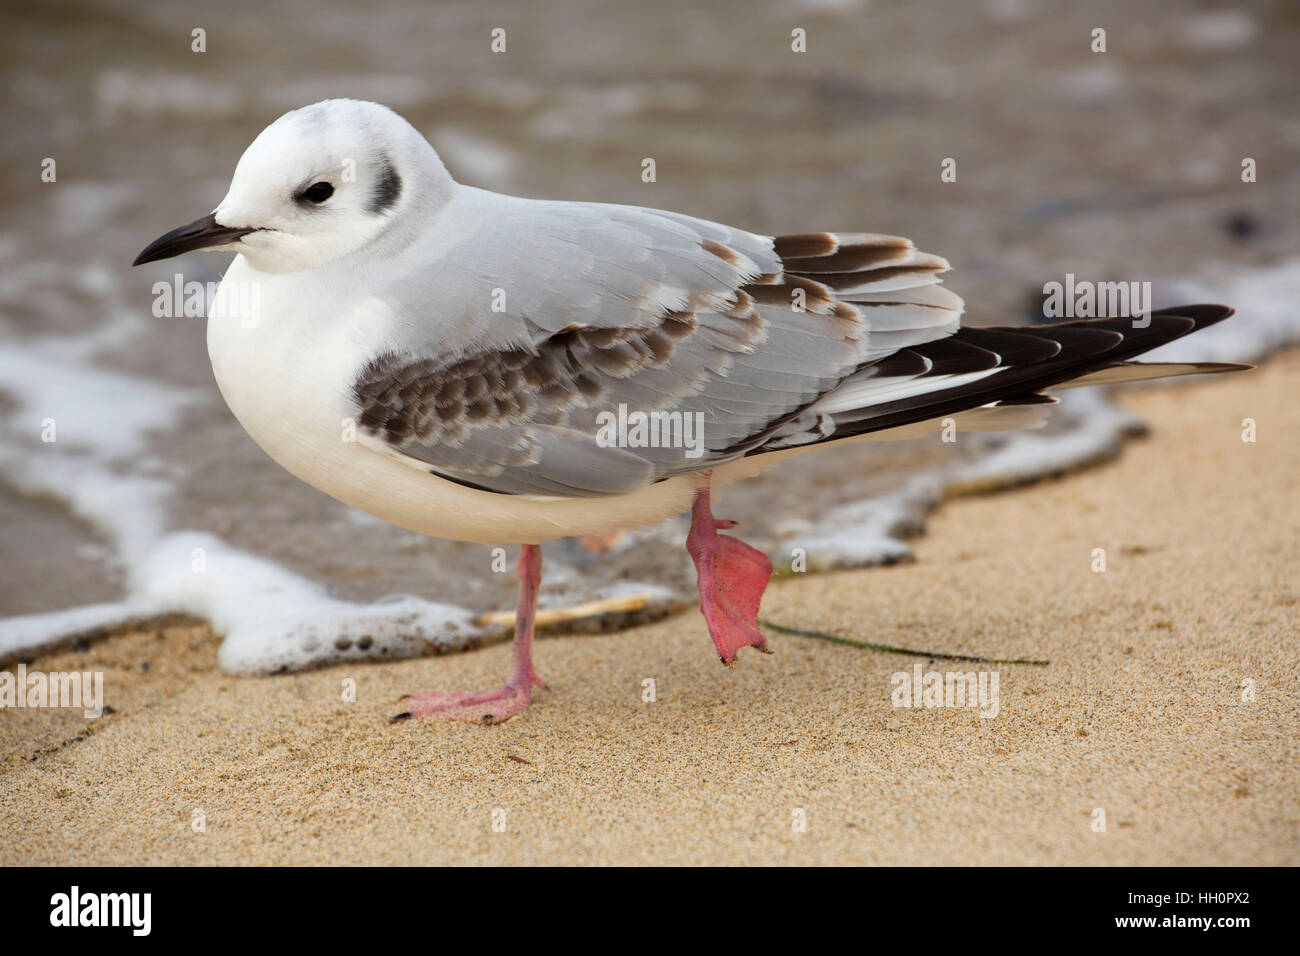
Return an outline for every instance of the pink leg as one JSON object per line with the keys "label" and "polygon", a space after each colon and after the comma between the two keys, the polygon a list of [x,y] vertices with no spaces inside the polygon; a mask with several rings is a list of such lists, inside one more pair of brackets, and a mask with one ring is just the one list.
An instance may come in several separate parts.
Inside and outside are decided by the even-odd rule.
{"label": "pink leg", "polygon": [[440,719],[490,724],[501,723],[528,706],[534,685],[544,689],[546,684],[535,673],[532,663],[532,647],[536,606],[541,576],[541,553],[539,545],[524,544],[521,548],[517,571],[520,582],[520,594],[516,618],[512,667],[506,684],[498,689],[474,692],[445,691],[404,696],[401,700],[408,705],[408,710],[393,717],[394,721],[418,717],[430,716]]}
{"label": "pink leg", "polygon": [[687,538],[687,548],[696,566],[701,611],[724,664],[732,664],[740,647],[753,646],[767,653],[766,640],[757,626],[757,613],[772,571],[771,563],[765,554],[733,537],[717,534],[718,530],[734,527],[734,522],[713,518],[710,505],[710,493],[707,486],[696,495],[692,516],[692,525]]}

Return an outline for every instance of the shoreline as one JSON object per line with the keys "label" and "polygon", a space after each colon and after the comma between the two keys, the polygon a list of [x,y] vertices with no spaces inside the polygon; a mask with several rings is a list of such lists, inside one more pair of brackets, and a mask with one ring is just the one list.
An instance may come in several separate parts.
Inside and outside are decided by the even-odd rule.
{"label": "shoreline", "polygon": [[[525,714],[495,729],[414,721],[388,726],[400,693],[497,682],[508,648],[246,679],[216,669],[217,639],[206,625],[180,620],[137,628],[35,659],[43,670],[104,670],[110,714],[89,722],[78,711],[0,710],[2,863],[859,863],[1294,864],[1300,861],[1296,608],[1300,607],[1299,414],[1292,402],[1300,352],[1287,350],[1252,372],[1121,394],[1119,401],[1147,421],[1151,432],[1105,464],[1008,490],[950,496],[932,513],[908,563],[774,580],[762,613],[771,622],[874,642],[985,656],[1050,658],[1051,667],[996,665],[1001,705],[991,720],[972,708],[892,707],[891,678],[919,661],[769,632],[776,655],[744,654],[732,669],[716,665],[699,615],[686,614],[612,634],[549,636],[538,645],[538,667],[551,686]],[[1240,441],[1245,417],[1257,420],[1257,443]],[[942,672],[970,669],[938,659],[924,668]],[[505,810],[505,832],[493,832],[493,810]],[[1095,548],[1105,549],[1106,572],[1094,572]]]}

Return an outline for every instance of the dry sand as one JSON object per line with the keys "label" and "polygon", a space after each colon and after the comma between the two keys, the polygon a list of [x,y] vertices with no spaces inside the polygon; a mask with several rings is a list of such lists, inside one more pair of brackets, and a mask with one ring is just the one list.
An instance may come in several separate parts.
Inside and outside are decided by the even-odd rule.
{"label": "dry sand", "polygon": [[[911,565],[776,581],[764,602],[767,619],[863,639],[953,652],[1051,658],[1049,668],[999,665],[1000,715],[985,720],[969,709],[893,709],[889,676],[914,660],[773,634],[773,657],[746,652],[731,670],[717,665],[700,616],[691,614],[619,634],[543,639],[536,657],[552,688],[525,715],[496,728],[423,722],[387,723],[401,692],[498,683],[509,649],[262,679],[231,678],[215,669],[216,638],[203,626],[178,625],[122,635],[34,662],[40,669],[103,669],[112,714],[92,723],[68,711],[0,711],[0,863],[887,863],[1300,864],[1300,719],[1295,612],[1300,604],[1300,354],[1289,353],[1254,373],[1125,396],[1153,430],[1110,466],[1013,492],[951,502],[936,516]],[[1256,419],[1259,442],[1242,443],[1240,422]],[[1093,548],[1106,549],[1107,572],[1092,572]],[[656,680],[658,702],[642,702],[644,679]],[[346,679],[356,680],[356,703],[341,699]],[[795,809],[806,812],[807,832],[794,832]],[[1106,812],[1106,832],[1093,830],[1096,808]],[[1242,680],[1254,681],[1255,700],[1243,701]],[[493,810],[504,811],[504,832],[493,832]],[[967,669],[952,662],[921,663],[940,670]]]}

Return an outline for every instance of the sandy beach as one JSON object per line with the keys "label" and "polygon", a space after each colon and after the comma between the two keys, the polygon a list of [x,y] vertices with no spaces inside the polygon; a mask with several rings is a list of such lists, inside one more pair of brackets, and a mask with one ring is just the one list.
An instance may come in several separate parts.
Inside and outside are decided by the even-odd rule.
{"label": "sandy beach", "polygon": [[[234,678],[216,669],[217,639],[206,626],[181,622],[118,635],[29,663],[41,670],[103,670],[109,714],[93,722],[72,711],[0,711],[0,862],[7,864],[577,864],[1300,864],[1300,718],[1295,614],[1300,597],[1300,410],[1294,402],[1300,354],[1292,350],[1255,372],[1123,396],[1152,428],[1113,464],[1017,490],[945,503],[907,565],[775,581],[763,606],[767,620],[863,640],[981,656],[1049,658],[1049,667],[916,660],[773,633],[771,657],[746,652],[730,670],[716,663],[702,619],[693,613],[617,634],[543,639],[536,658],[551,687],[527,713],[499,727],[389,721],[400,693],[496,683],[506,668],[507,645],[455,656],[264,678]],[[997,671],[1000,712],[990,719],[971,708],[904,709],[890,705],[891,676],[919,661],[925,669]],[[1258,442],[1242,442],[1241,420],[1257,421]],[[1094,572],[1095,548],[1105,548],[1106,572]],[[646,679],[654,680],[655,702],[642,701]]]}

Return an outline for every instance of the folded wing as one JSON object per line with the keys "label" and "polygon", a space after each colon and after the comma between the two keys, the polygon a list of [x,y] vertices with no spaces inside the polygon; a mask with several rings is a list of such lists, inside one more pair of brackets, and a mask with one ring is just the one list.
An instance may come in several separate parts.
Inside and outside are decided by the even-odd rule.
{"label": "folded wing", "polygon": [[[945,260],[917,252],[906,239],[871,234],[762,237],[710,222],[641,208],[529,202],[511,223],[526,239],[505,245],[516,254],[510,261],[491,261],[490,249],[504,247],[490,228],[470,237],[435,267],[466,272],[466,263],[478,265],[475,281],[454,287],[455,300],[416,303],[414,289],[439,288],[436,282],[416,282],[391,290],[390,306],[398,319],[392,347],[372,356],[356,377],[352,396],[364,439],[378,449],[453,480],[502,493],[578,496],[619,494],[675,474],[699,470],[746,455],[861,367],[907,346],[950,335],[958,326],[962,300],[937,284]],[[636,413],[688,417],[699,444],[638,447],[601,442],[602,422]],[[495,290],[505,308],[492,312]]]}
{"label": "folded wing", "polygon": [[[1147,325],[1125,317],[1028,328],[961,328],[962,299],[939,285],[947,261],[918,251],[907,239],[885,235],[816,233],[771,238],[680,215],[635,207],[511,200],[485,210],[480,224],[429,264],[429,273],[397,284],[383,294],[394,323],[387,343],[357,372],[350,398],[364,441],[379,451],[451,480],[498,493],[579,497],[622,494],[677,474],[699,471],[744,457],[897,429],[956,412],[1002,406],[989,425],[1018,419],[1004,408],[1044,403],[1040,390],[1076,379],[1101,382],[1150,377],[1131,357],[1232,314],[1223,306],[1194,306],[1154,313]],[[611,422],[630,422],[639,414],[658,424],[647,432],[610,433]],[[1178,366],[1163,375],[1226,369]]]}

